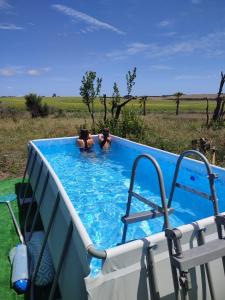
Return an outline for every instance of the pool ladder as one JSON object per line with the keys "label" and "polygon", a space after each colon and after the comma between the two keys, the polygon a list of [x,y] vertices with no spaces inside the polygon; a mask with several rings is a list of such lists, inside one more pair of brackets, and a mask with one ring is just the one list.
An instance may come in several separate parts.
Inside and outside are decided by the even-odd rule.
{"label": "pool ladder", "polygon": [[[130,224],[163,216],[165,217],[166,227],[168,222],[168,214],[173,213],[173,208],[167,208],[165,191],[164,184],[163,176],[160,168],[157,162],[153,157],[148,154],[140,154],[135,160],[133,164],[130,185],[128,193],[128,198],[126,212],[125,216],[122,217],[121,220],[124,224],[123,232],[122,237],[122,243],[125,243],[126,239],[127,231],[129,223]],[[137,167],[140,160],[147,159],[152,163],[155,168],[157,173],[160,190],[161,201],[162,207],[138,194],[133,191]],[[130,214],[132,199],[133,197],[152,208],[151,210],[144,211],[136,213]]]}
{"label": "pool ladder", "polygon": [[[135,159],[132,170],[126,213],[121,219],[124,224],[122,239],[122,243],[125,243],[128,225],[129,224],[162,216],[164,216],[164,226],[168,247],[174,287],[175,295],[175,299],[181,299],[180,288],[182,293],[182,299],[188,299],[188,292],[191,288],[191,283],[189,270],[197,266],[205,269],[207,277],[210,294],[212,300],[216,299],[209,262],[222,257],[223,268],[225,274],[225,237],[222,230],[225,229],[225,215],[219,214],[218,201],[214,184],[217,175],[213,173],[210,165],[206,157],[199,152],[194,150],[187,150],[180,155],[177,161],[170,194],[168,204],[166,204],[166,199],[163,178],[161,170],[156,160],[151,156],[147,154],[140,155]],[[205,243],[204,232],[206,228],[199,228],[196,230],[197,236],[197,242],[198,246],[187,250],[183,251],[181,246],[182,232],[177,228],[171,228],[168,215],[174,211],[171,207],[174,194],[175,188],[179,188],[211,201],[213,205],[215,219],[218,235],[218,239]],[[162,207],[146,199],[133,191],[136,171],[138,163],[143,157],[151,161],[156,169],[159,182]],[[185,185],[177,182],[180,166],[183,158],[190,155],[197,156],[205,165],[208,177],[210,189],[210,194],[205,193]],[[147,257],[149,271],[150,283],[153,295],[153,299],[160,299],[156,276],[155,267],[152,249],[155,247],[148,246]],[[152,210],[138,213],[130,214],[132,196],[153,208]]]}
{"label": "pool ladder", "polygon": [[[219,214],[218,203],[214,182],[217,177],[217,175],[213,173],[210,165],[206,157],[199,152],[194,150],[187,150],[180,155],[177,162],[167,208],[170,208],[174,194],[175,188],[180,188],[188,192],[190,192],[211,201],[213,204],[214,215],[218,234],[218,239],[205,243],[204,232],[206,228],[199,228],[196,230],[197,236],[197,242],[198,246],[184,251],[183,252],[181,244],[182,232],[177,228],[171,228],[165,214],[165,221],[167,224],[165,227],[165,233],[167,240],[168,246],[173,279],[176,299],[181,299],[181,296],[179,292],[180,286],[182,293],[182,299],[188,299],[188,292],[191,288],[191,278],[189,270],[197,266],[205,267],[206,274],[208,279],[208,284],[212,300],[216,299],[215,296],[215,291],[213,285],[209,262],[219,258],[222,258],[224,273],[225,271],[225,241],[223,233],[223,228],[225,228],[225,215]],[[177,182],[180,166],[183,159],[184,158],[189,155],[196,156],[204,163],[207,172],[210,189],[210,194],[204,193]],[[178,277],[177,270],[179,274],[179,279]]]}

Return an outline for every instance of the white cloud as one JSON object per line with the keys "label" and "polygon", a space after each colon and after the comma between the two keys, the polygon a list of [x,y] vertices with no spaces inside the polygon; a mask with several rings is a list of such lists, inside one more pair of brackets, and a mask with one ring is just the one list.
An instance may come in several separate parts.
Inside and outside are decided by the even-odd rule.
{"label": "white cloud", "polygon": [[128,54],[134,55],[132,54],[137,54],[141,52],[142,52],[148,48],[148,45],[143,43],[133,43],[133,45],[132,43],[128,49],[127,48]]}
{"label": "white cloud", "polygon": [[3,76],[7,77],[10,76],[8,77],[13,76],[16,74],[15,70],[8,68],[4,68],[0,69],[0,75]]}
{"label": "white cloud", "polygon": [[173,31],[169,31],[171,32],[166,32],[161,34],[162,36],[171,37],[177,35],[177,32]]}
{"label": "white cloud", "polygon": [[102,29],[109,30],[115,32],[119,34],[125,34],[124,32],[113,26],[107,23],[101,21],[91,16],[76,10],[66,6],[60,4],[56,4],[51,6],[53,7],[53,8],[68,16],[69,16],[73,19],[84,23],[90,26],[91,26],[92,31],[94,29]]}
{"label": "white cloud", "polygon": [[7,0],[0,0],[0,9],[10,9],[11,7],[11,6],[8,2]]}
{"label": "white cloud", "polygon": [[42,68],[34,68],[28,69],[24,72],[28,75],[33,76],[38,76],[42,75],[42,74],[50,71],[52,69],[48,67],[44,67]]}
{"label": "white cloud", "polygon": [[189,74],[181,74],[183,75],[179,75],[174,78],[177,80],[196,80],[207,79],[211,79],[217,77],[214,75],[205,75]]}
{"label": "white cloud", "polygon": [[173,22],[169,20],[164,20],[160,22],[157,24],[157,27],[164,28],[170,26]]}
{"label": "white cloud", "polygon": [[30,69],[26,71],[27,74],[31,76],[37,76],[41,75],[41,71],[36,69]]}
{"label": "white cloud", "polygon": [[24,27],[17,26],[14,24],[5,24],[1,23],[0,26],[0,30],[22,30],[23,28]]}
{"label": "white cloud", "polygon": [[208,34],[208,35],[190,39],[183,40],[179,40],[174,42],[164,43],[151,43],[147,44],[139,43],[134,43],[127,46],[126,49],[114,51],[107,53],[106,56],[113,59],[123,59],[128,57],[132,55],[141,54],[146,56],[150,58],[163,57],[170,57],[175,55],[184,54],[190,54],[199,52],[201,55],[216,56],[221,56],[225,54],[224,48],[225,46],[225,29],[224,31]]}
{"label": "white cloud", "polygon": [[8,66],[10,67],[0,68],[0,76],[9,77],[15,76],[18,75],[25,74],[31,76],[38,76],[42,74],[50,71],[52,69],[48,67],[38,68],[27,68],[24,66]]}

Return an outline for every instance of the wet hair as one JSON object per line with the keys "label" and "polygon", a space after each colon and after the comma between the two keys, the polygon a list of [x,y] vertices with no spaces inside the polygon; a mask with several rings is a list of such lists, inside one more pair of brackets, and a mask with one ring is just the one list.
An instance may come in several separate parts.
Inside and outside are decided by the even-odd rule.
{"label": "wet hair", "polygon": [[[109,136],[109,128],[104,128],[102,131],[102,133],[104,138],[101,143],[100,146],[102,149],[104,147],[105,143],[106,143]],[[110,142],[110,140],[107,141]]]}
{"label": "wet hair", "polygon": [[89,133],[88,129],[81,129],[80,132],[79,138],[85,140],[87,140],[88,139]]}
{"label": "wet hair", "polygon": [[109,136],[109,128],[104,128],[102,131],[102,133],[105,139],[106,138]]}

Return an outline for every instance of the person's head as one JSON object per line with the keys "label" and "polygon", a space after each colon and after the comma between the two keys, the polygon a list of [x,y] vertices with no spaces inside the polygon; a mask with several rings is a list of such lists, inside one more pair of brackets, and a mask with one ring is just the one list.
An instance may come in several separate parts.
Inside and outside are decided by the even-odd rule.
{"label": "person's head", "polygon": [[109,137],[109,128],[104,128],[102,132],[102,133],[104,137],[105,138]]}
{"label": "person's head", "polygon": [[79,138],[85,140],[87,140],[89,135],[89,133],[88,129],[82,129],[80,130],[80,134]]}

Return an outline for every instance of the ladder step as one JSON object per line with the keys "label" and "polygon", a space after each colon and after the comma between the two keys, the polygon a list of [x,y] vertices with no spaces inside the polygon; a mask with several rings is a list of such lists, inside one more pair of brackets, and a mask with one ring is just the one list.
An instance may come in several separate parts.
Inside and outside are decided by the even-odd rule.
{"label": "ladder step", "polygon": [[197,190],[193,188],[191,188],[187,186],[177,182],[175,185],[175,186],[184,190],[188,192],[190,192],[195,194],[201,197],[209,200],[213,200],[212,196],[207,194],[207,193],[202,192]]}
{"label": "ladder step", "polygon": [[163,211],[162,207],[161,207],[155,203],[151,201],[136,193],[132,191],[128,192],[134,197],[138,199],[140,201],[146,204],[154,209],[162,212]]}
{"label": "ladder step", "polygon": [[[122,222],[126,224],[130,224],[146,220],[151,219],[152,219],[163,216],[164,213],[160,211],[152,210],[148,211],[146,211],[132,214],[128,216],[123,216],[121,219]],[[173,208],[169,208],[168,211],[168,213],[172,213],[174,210]]]}
{"label": "ladder step", "polygon": [[177,268],[182,271],[185,271],[190,269],[196,266],[201,265],[222,257],[225,256],[225,240],[223,239],[218,239],[213,241],[212,241],[200,246],[189,249],[190,250],[183,251],[183,257],[181,258],[173,256],[172,257],[172,264]]}

